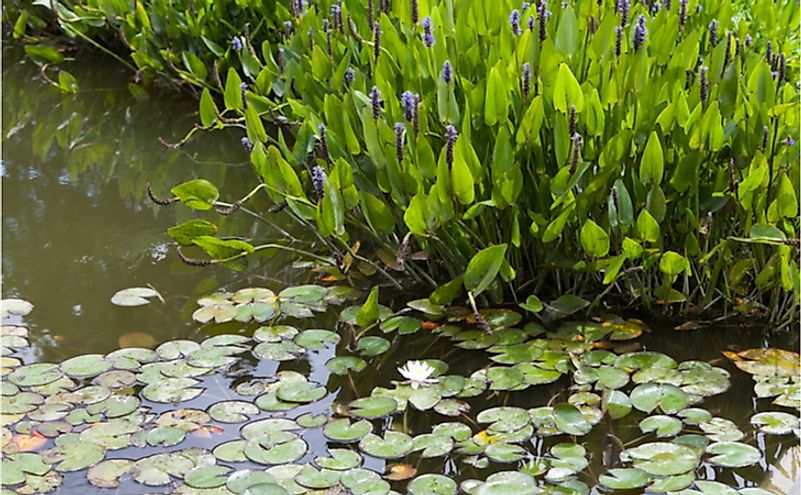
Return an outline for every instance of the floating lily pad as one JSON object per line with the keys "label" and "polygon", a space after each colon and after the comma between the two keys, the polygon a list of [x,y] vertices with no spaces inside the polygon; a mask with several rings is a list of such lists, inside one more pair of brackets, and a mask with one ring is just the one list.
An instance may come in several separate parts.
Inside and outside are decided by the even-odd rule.
{"label": "floating lily pad", "polygon": [[349,404],[350,414],[357,417],[369,419],[384,417],[393,413],[398,409],[398,404],[394,399],[387,397],[366,397],[354,401]]}
{"label": "floating lily pad", "polygon": [[160,294],[154,289],[147,287],[133,287],[118,291],[112,296],[111,301],[114,305],[129,307],[139,306],[149,304],[151,298],[156,297],[161,298]]}
{"label": "floating lily pad", "polygon": [[262,485],[271,485],[278,486],[276,483],[276,478],[272,475],[264,471],[258,471],[246,469],[236,471],[227,477],[226,484],[227,489],[231,492],[238,494],[242,494],[252,487],[254,487],[256,493],[260,493],[258,487]]}
{"label": "floating lily pad", "polygon": [[112,367],[111,364],[105,360],[104,356],[99,354],[91,354],[74,357],[65,361],[61,364],[61,368],[64,373],[74,378],[84,378],[96,376]]}
{"label": "floating lily pad", "polygon": [[21,414],[33,411],[46,400],[39,394],[31,392],[21,392],[17,394],[9,396],[3,396],[0,399],[0,405],[4,414]]}
{"label": "floating lily pad", "polygon": [[295,480],[298,484],[307,488],[319,490],[332,487],[338,484],[342,474],[341,471],[326,469],[317,469],[309,465],[305,465],[295,478]]}
{"label": "floating lily pad", "polygon": [[336,442],[345,443],[357,442],[371,432],[373,428],[371,423],[363,419],[351,424],[350,420],[346,418],[340,418],[333,420],[326,424],[323,430],[324,435],[329,439]]}
{"label": "floating lily pad", "polygon": [[668,476],[684,474],[696,468],[700,460],[700,453],[689,447],[674,443],[657,442],[653,443],[647,443],[624,451],[625,458],[633,459],[634,467],[642,470],[651,475],[662,476]]}
{"label": "floating lily pad", "polygon": [[676,368],[677,364],[674,359],[662,353],[650,351],[640,351],[623,354],[617,358],[614,365],[617,368],[622,369],[637,370],[645,368]]}
{"label": "floating lily pad", "polygon": [[216,403],[209,407],[208,412],[211,417],[217,421],[224,423],[239,423],[247,421],[249,417],[259,413],[259,408],[250,402],[240,401],[224,401]]}
{"label": "floating lily pad", "polygon": [[247,443],[245,440],[233,440],[221,444],[215,447],[212,452],[215,457],[220,460],[226,462],[243,462],[247,460],[247,458],[244,453],[244,449]]}
{"label": "floating lily pad", "polygon": [[237,309],[231,302],[220,302],[202,306],[192,313],[192,318],[199,323],[207,323],[213,320],[216,323],[224,323],[232,321],[239,314]]}
{"label": "floating lily pad", "polygon": [[644,433],[656,432],[657,438],[660,438],[674,436],[680,432],[683,426],[682,421],[674,417],[663,415],[655,415],[643,419],[639,424],[640,429]]}
{"label": "floating lily pad", "polygon": [[706,453],[714,455],[707,461],[715,465],[726,467],[743,467],[755,464],[763,457],[758,448],[743,443],[735,442],[722,442],[710,445],[706,450]]}
{"label": "floating lily pad", "polygon": [[45,453],[44,458],[49,464],[56,464],[55,469],[60,472],[68,472],[81,470],[93,465],[103,460],[106,450],[102,447],[92,442],[64,441],[68,438],[68,434],[59,438],[57,442],[57,446]]}
{"label": "floating lily pad", "polygon": [[64,375],[58,365],[47,363],[35,363],[18,367],[8,375],[8,380],[19,386],[31,387],[45,385],[54,382]]}
{"label": "floating lily pad", "polygon": [[22,299],[15,299],[6,299],[0,300],[0,316],[4,319],[11,315],[20,316],[25,316],[33,310],[34,306],[32,303]]}
{"label": "floating lily pad", "polygon": [[331,457],[319,457],[315,458],[315,463],[321,468],[334,470],[345,471],[359,467],[362,462],[362,457],[355,451],[347,449],[339,449],[333,448],[328,450]]}
{"label": "floating lily pad", "polygon": [[358,468],[359,469],[353,469],[342,474],[341,479],[342,485],[349,489],[353,495],[385,495],[389,493],[390,489],[389,483],[384,480],[375,472],[370,470]]}
{"label": "floating lily pad", "polygon": [[253,440],[249,441],[244,450],[245,455],[252,461],[261,464],[271,465],[286,464],[291,463],[301,458],[306,452],[308,447],[305,441],[299,438],[296,438],[282,443],[278,443],[269,448],[262,447],[258,440]]}
{"label": "floating lily pad", "polygon": [[325,396],[327,392],[325,387],[313,382],[292,382],[279,385],[276,391],[278,399],[286,402],[305,403],[315,402]]}
{"label": "floating lily pad", "polygon": [[730,486],[716,481],[696,480],[696,487],[699,488],[704,495],[740,495],[738,491]]}
{"label": "floating lily pad", "polygon": [[365,357],[371,357],[379,355],[387,351],[390,347],[390,342],[386,339],[382,337],[372,336],[367,336],[359,339],[356,346],[355,350]]}
{"label": "floating lily pad", "polygon": [[678,412],[677,415],[682,418],[683,422],[689,425],[697,425],[709,421],[713,416],[710,412],[704,409],[698,408],[687,408]]}
{"label": "floating lily pad", "polygon": [[41,455],[33,453],[18,453],[5,456],[3,460],[3,485],[8,486],[18,484],[24,482],[26,478],[26,474],[31,474],[39,476],[43,476],[51,470],[51,466],[45,462]]}
{"label": "floating lily pad", "polygon": [[[454,442],[452,437],[441,434],[424,434],[414,437],[413,446],[413,451],[421,451],[421,458],[441,457],[447,455],[454,449]],[[469,429],[468,434],[469,437]]]}
{"label": "floating lily pad", "polygon": [[337,356],[326,361],[326,368],[331,372],[337,375],[346,375],[350,372],[361,372],[367,365],[366,361],[358,357],[352,356]]}
{"label": "floating lily pad", "polygon": [[746,435],[739,429],[735,423],[727,419],[718,417],[714,417],[706,422],[698,424],[699,426],[709,439],[715,442],[735,442],[741,439]]}
{"label": "floating lily pad", "polygon": [[142,390],[142,395],[149,401],[163,403],[176,403],[190,400],[198,396],[203,392],[203,388],[196,387],[200,382],[192,378],[166,378],[158,382],[147,385]]}
{"label": "floating lily pad", "polygon": [[292,338],[299,333],[298,329],[294,327],[286,325],[277,325],[273,326],[267,326],[261,327],[254,332],[253,338],[260,342],[279,342],[286,337],[288,339]]}
{"label": "floating lily pad", "polygon": [[655,493],[676,492],[684,489],[690,486],[695,479],[695,473],[688,473],[686,474],[678,475],[655,479],[648,487],[648,492]]}
{"label": "floating lily pad", "polygon": [[456,399],[442,399],[434,406],[434,410],[440,414],[453,417],[469,412],[470,408],[469,404],[463,401]]}
{"label": "floating lily pad", "polygon": [[443,475],[437,474],[426,474],[417,477],[409,483],[407,490],[410,495],[455,495],[458,490],[457,483],[451,479]]}
{"label": "floating lily pad", "polygon": [[303,348],[292,342],[288,342],[287,341],[274,343],[266,342],[258,345],[253,349],[254,354],[261,358],[277,361],[285,361],[297,359],[297,358],[306,352]]}
{"label": "floating lily pad", "polygon": [[413,441],[411,437],[405,433],[388,430],[384,434],[383,438],[371,433],[362,438],[359,444],[359,449],[371,456],[386,459],[394,459],[402,457],[409,453],[412,449],[413,445]]}
{"label": "floating lily pad", "polygon": [[[237,321],[245,323],[252,321],[262,323],[272,318],[277,314],[279,310],[277,301],[264,302],[261,301],[257,302],[249,302],[235,305],[236,315],[234,318]],[[217,318],[217,313],[215,313],[215,322]],[[226,311],[221,314],[227,315]]]}
{"label": "floating lily pad", "polygon": [[761,431],[765,433],[777,435],[783,435],[800,431],[801,427],[798,416],[793,415],[781,412],[762,412],[751,417],[750,422],[754,425]]}
{"label": "floating lily pad", "polygon": [[801,356],[797,353],[781,349],[769,348],[758,348],[756,349],[750,349],[736,353],[723,353],[733,361],[738,368],[753,375],[774,376],[792,376],[797,377],[801,372]]}
{"label": "floating lily pad", "polygon": [[542,493],[542,488],[538,486],[534,478],[526,473],[511,471],[502,471],[488,476],[485,482],[478,482],[471,487],[469,484],[462,483],[462,489],[473,495],[537,495]]}
{"label": "floating lily pad", "polygon": [[625,393],[618,390],[612,390],[605,395],[602,402],[605,409],[612,419],[619,419],[624,417],[630,413],[632,409],[631,401]]}
{"label": "floating lily pad", "polygon": [[586,420],[580,410],[572,405],[563,403],[554,407],[554,414],[555,424],[559,431],[565,433],[573,435],[584,435],[592,429],[592,425]]}
{"label": "floating lily pad", "polygon": [[683,409],[689,404],[690,400],[689,396],[681,389],[673,385],[667,384],[645,383],[637,386],[631,393],[630,398],[634,407],[641,411],[649,413],[658,408],[663,412],[667,414],[675,413]]}
{"label": "floating lily pad", "polygon": [[609,471],[599,477],[599,482],[608,488],[615,490],[624,490],[645,487],[650,479],[648,473],[639,469],[633,468],[616,468]]}
{"label": "floating lily pad", "polygon": [[186,473],[184,477],[185,482],[188,486],[199,489],[220,487],[226,484],[227,478],[227,474],[231,471],[230,467],[215,465],[202,465],[193,468]]}
{"label": "floating lily pad", "polygon": [[491,461],[501,463],[512,463],[520,460],[529,452],[518,445],[502,443],[495,443],[487,446],[484,453]]}
{"label": "floating lily pad", "polygon": [[328,345],[335,346],[340,342],[340,336],[333,332],[326,330],[320,330],[312,329],[310,330],[305,330],[294,337],[293,341],[300,346],[310,350],[318,350],[325,349]]}

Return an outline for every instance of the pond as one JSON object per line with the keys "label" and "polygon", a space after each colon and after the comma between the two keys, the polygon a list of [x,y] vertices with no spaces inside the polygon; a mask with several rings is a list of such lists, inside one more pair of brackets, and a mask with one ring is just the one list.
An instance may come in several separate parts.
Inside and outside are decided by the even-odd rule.
{"label": "pond", "polygon": [[[749,349],[798,350],[798,335],[757,326],[708,324],[684,331],[674,330],[680,322],[652,317],[645,324],[629,315],[601,315],[593,321],[533,320],[511,307],[481,310],[492,333],[479,330],[475,315],[463,307],[440,308],[407,294],[381,287],[381,306],[366,298],[369,283],[350,288],[318,267],[276,252],[257,260],[241,273],[219,266],[196,268],[181,263],[164,230],[195,215],[181,206],[157,207],[146,198],[146,183],[165,196],[169,186],[196,177],[207,177],[233,194],[245,193],[252,174],[235,132],[209,134],[176,151],[159,145],[158,138],[176,142],[196,122],[193,99],[155,91],[137,100],[129,90],[130,75],[106,60],[89,57],[70,69],[82,85],[79,94],[65,96],[43,82],[17,52],[6,50],[3,77],[3,298],[26,300],[4,303],[2,394],[3,493],[25,493],[344,494],[428,494],[643,493],[731,494],[797,493],[799,474],[799,386],[797,353]],[[279,212],[274,225],[256,224],[243,215],[214,216],[223,233],[244,231],[261,240],[304,239],[304,233]],[[119,289],[150,286],[159,293],[140,306],[120,308],[110,300]]]}

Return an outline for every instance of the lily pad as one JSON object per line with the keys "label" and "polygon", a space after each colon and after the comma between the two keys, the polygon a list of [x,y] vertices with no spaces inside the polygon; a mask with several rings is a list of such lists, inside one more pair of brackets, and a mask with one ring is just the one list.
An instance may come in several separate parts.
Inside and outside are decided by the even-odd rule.
{"label": "lily pad", "polygon": [[237,308],[231,303],[226,301],[202,306],[192,313],[192,318],[196,321],[204,324],[214,320],[215,323],[224,323],[232,321],[238,314]]}
{"label": "lily pad", "polygon": [[319,490],[329,488],[338,484],[342,474],[341,471],[326,469],[317,469],[309,465],[305,465],[295,478],[296,483],[307,488]]}
{"label": "lily pad", "polygon": [[12,299],[6,299],[0,300],[0,316],[4,319],[11,315],[20,316],[25,316],[33,310],[34,305],[26,300],[10,298]]}
{"label": "lily pad", "polygon": [[783,435],[800,431],[801,427],[799,417],[791,414],[780,412],[762,412],[751,417],[750,422],[754,425],[761,431],[765,433],[777,435]]}
{"label": "lily pad", "polygon": [[349,489],[353,495],[385,495],[389,493],[390,489],[389,483],[384,480],[375,472],[370,470],[358,468],[344,473],[341,477],[341,481],[342,485]]}
{"label": "lily pad", "polygon": [[231,467],[215,465],[202,465],[189,470],[184,477],[185,483],[189,486],[200,489],[221,487],[226,484],[227,478],[227,474],[231,471]]}
{"label": "lily pad", "polygon": [[111,301],[114,305],[129,307],[139,306],[149,304],[149,299],[155,297],[161,297],[157,290],[147,287],[133,287],[118,291],[112,296]]}
{"label": "lily pad", "polygon": [[443,434],[424,434],[414,437],[413,447],[412,451],[421,451],[421,458],[441,457],[450,453],[454,447],[454,442],[452,438]]}
{"label": "lily pad", "polygon": [[164,378],[166,379],[148,385],[143,388],[141,394],[149,401],[163,403],[176,403],[190,400],[198,396],[203,392],[203,388],[193,387],[201,382],[192,378]]}
{"label": "lily pad", "polygon": [[588,422],[577,408],[570,404],[562,403],[554,407],[554,414],[555,424],[560,432],[575,435],[584,435],[592,429],[592,425]]}
{"label": "lily pad", "polygon": [[743,467],[753,465],[760,461],[762,455],[758,448],[742,443],[736,442],[723,442],[710,445],[706,450],[706,453],[714,455],[707,461],[715,465],[726,467]]}
{"label": "lily pad", "polygon": [[359,444],[359,449],[371,456],[386,459],[395,459],[403,457],[411,451],[413,447],[413,441],[411,437],[405,433],[388,430],[384,434],[383,438],[371,433],[362,438]]}
{"label": "lily pad", "polygon": [[394,399],[387,397],[367,397],[353,401],[349,405],[349,411],[352,416],[369,419],[374,419],[387,416],[395,412],[398,408],[398,404]]}
{"label": "lily pad", "polygon": [[356,346],[355,350],[365,357],[373,357],[381,354],[387,351],[390,347],[390,342],[386,339],[382,337],[372,336],[367,336],[359,339]]}
{"label": "lily pad", "polygon": [[327,392],[325,387],[313,382],[292,382],[279,385],[276,391],[278,399],[286,402],[305,403],[315,402],[325,396]]}
{"label": "lily pad", "polygon": [[276,325],[274,326],[265,326],[261,327],[254,332],[253,337],[257,342],[279,342],[285,338],[292,338],[299,333],[298,329],[294,327],[286,325]]}
{"label": "lily pad", "polygon": [[630,413],[632,409],[631,401],[625,393],[618,390],[613,390],[605,394],[602,402],[603,407],[612,419],[619,419],[624,417]]}
{"label": "lily pad", "polygon": [[797,377],[801,372],[801,356],[797,353],[781,349],[769,348],[757,348],[742,351],[738,353],[723,353],[728,357],[733,360],[733,363],[740,369],[753,375],[774,376],[792,376]]}
{"label": "lily pad", "polygon": [[239,423],[247,421],[249,417],[259,413],[259,408],[252,403],[243,401],[225,401],[216,403],[209,407],[208,414],[217,421],[224,423]]}
{"label": "lily pad", "polygon": [[335,346],[340,342],[340,336],[333,332],[326,330],[309,329],[311,330],[305,330],[294,337],[293,341],[300,346],[310,350],[318,350],[325,349],[328,345]]}
{"label": "lily pad", "polygon": [[340,376],[347,375],[350,371],[359,372],[366,368],[367,364],[363,359],[353,356],[337,356],[326,361],[326,368],[333,373]]}
{"label": "lily pad", "polygon": [[[277,486],[275,477],[264,471],[260,471],[246,469],[236,471],[227,477],[226,485],[227,489],[236,494],[242,494],[252,487],[258,487],[262,485],[272,485]],[[259,488],[252,490],[259,494]]]}
{"label": "lily pad", "polygon": [[81,470],[98,463],[103,460],[106,452],[104,448],[96,444],[89,442],[72,442],[62,441],[69,436],[66,435],[58,438],[57,444],[61,442],[61,444],[45,453],[44,457],[47,463],[56,464],[55,469],[60,472],[68,472]]}
{"label": "lily pad", "polygon": [[372,432],[373,426],[369,421],[362,419],[352,424],[348,418],[340,418],[333,420],[326,424],[323,430],[324,435],[329,439],[336,442],[345,443],[357,442],[367,435]]}
{"label": "lily pad", "polygon": [[32,387],[45,385],[54,382],[64,375],[58,365],[50,363],[35,363],[18,367],[8,375],[8,380],[19,386]]}
{"label": "lily pad", "polygon": [[630,398],[634,407],[641,411],[649,413],[658,408],[663,412],[667,414],[675,413],[683,409],[689,404],[690,400],[689,396],[681,389],[673,385],[668,384],[648,383],[644,383],[637,386],[631,393]]}
{"label": "lily pad", "polygon": [[624,451],[620,458],[629,458],[633,460],[634,467],[642,470],[651,475],[662,476],[668,476],[684,474],[696,468],[700,460],[700,454],[692,448],[674,443],[660,442],[647,443]]}
{"label": "lily pad", "polygon": [[633,468],[617,468],[609,470],[607,474],[600,475],[599,479],[600,483],[613,490],[624,490],[645,487],[650,479],[648,473],[639,469]]}
{"label": "lily pad", "polygon": [[640,429],[644,433],[656,432],[657,438],[661,438],[674,436],[680,432],[683,426],[682,421],[674,417],[663,415],[655,415],[643,419],[639,424]]}
{"label": "lily pad", "polygon": [[60,365],[63,372],[73,378],[86,378],[98,375],[111,368],[111,363],[105,360],[104,356],[99,354],[91,354],[74,357],[65,361]]}
{"label": "lily pad", "polygon": [[345,471],[359,467],[362,463],[362,459],[361,455],[354,451],[349,449],[341,449],[333,448],[328,450],[331,457],[317,457],[314,462],[321,468],[334,470]]}
{"label": "lily pad", "polygon": [[249,441],[244,450],[245,455],[252,461],[260,464],[271,465],[288,464],[300,459],[306,452],[308,447],[305,441],[299,438],[294,439],[281,443],[276,444],[269,448],[265,448],[260,445],[258,440],[253,440]]}
{"label": "lily pad", "polygon": [[410,482],[407,488],[409,495],[455,495],[458,490],[457,483],[451,479],[443,475],[437,474],[426,474],[417,477]]}
{"label": "lily pad", "polygon": [[257,356],[263,359],[267,359],[277,361],[287,361],[296,359],[306,352],[303,348],[292,342],[285,342],[265,342],[258,345],[254,348],[253,353]]}

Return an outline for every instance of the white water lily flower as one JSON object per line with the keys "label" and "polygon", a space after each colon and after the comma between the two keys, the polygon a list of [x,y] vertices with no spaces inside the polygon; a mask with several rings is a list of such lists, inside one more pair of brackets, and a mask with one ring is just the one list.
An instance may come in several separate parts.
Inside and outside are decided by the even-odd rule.
{"label": "white water lily flower", "polygon": [[413,389],[431,384],[438,383],[438,379],[430,377],[436,370],[430,365],[423,361],[408,361],[404,366],[398,369],[399,373],[405,377],[410,383]]}

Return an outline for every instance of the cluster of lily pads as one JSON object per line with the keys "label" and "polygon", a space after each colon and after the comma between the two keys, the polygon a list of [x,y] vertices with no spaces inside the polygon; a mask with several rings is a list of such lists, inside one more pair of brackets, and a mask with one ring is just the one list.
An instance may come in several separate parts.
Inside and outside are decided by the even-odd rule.
{"label": "cluster of lily pads", "polygon": [[[340,319],[350,336],[323,329],[299,329],[303,317],[349,299],[351,293],[335,287],[303,286],[274,293],[261,287],[203,297],[199,311],[215,306],[233,306],[230,319],[248,323],[243,334],[219,334],[199,342],[177,339],[154,348],[125,348],[103,355],[81,355],[59,363],[23,363],[17,353],[29,347],[27,328],[18,321],[2,326],[2,375],[1,398],[3,493],[46,493],[57,489],[69,473],[82,472],[94,488],[114,488],[133,483],[181,494],[386,494],[404,491],[412,495],[469,494],[588,494],[592,482],[610,489],[645,489],[649,492],[762,495],[772,492],[752,487],[737,491],[719,482],[695,479],[701,464],[736,469],[760,463],[762,455],[735,423],[701,408],[704,398],[725,392],[730,386],[729,371],[698,361],[677,362],[666,354],[650,351],[615,352],[615,346],[637,338],[645,328],[641,321],[617,318],[567,323],[548,329],[535,322],[523,323],[520,313],[505,309],[483,310],[477,315],[464,308],[436,306],[426,301],[413,301],[399,313],[379,305],[377,322],[359,326],[362,305],[342,309]],[[474,369],[467,374],[450,373],[447,362],[432,358],[405,363],[391,387],[376,386],[367,394],[339,403],[333,401],[344,396],[317,378],[289,369],[266,373],[241,372],[243,362],[296,362],[322,354],[329,378],[346,377],[353,383],[366,368],[386,360],[392,341],[420,331],[429,331],[432,339],[447,339],[476,355]],[[638,421],[640,438],[626,444],[616,436],[609,470],[595,479],[586,472],[593,454],[576,441],[602,422],[626,419]],[[798,354],[777,350],[748,350],[738,354],[737,367],[760,376],[756,387],[780,387],[798,376]],[[752,416],[751,422],[762,434],[799,436],[799,416],[788,412],[764,411]],[[519,391],[555,383],[557,392],[546,405],[521,407]],[[416,432],[406,426],[409,414],[436,414],[430,429]],[[801,409],[796,392],[771,389],[760,396],[780,395],[778,406]],[[421,472],[445,459],[458,469],[460,482],[440,472]],[[33,306],[4,302],[4,316],[23,315]],[[271,315],[248,309],[263,304],[275,309]]]}

